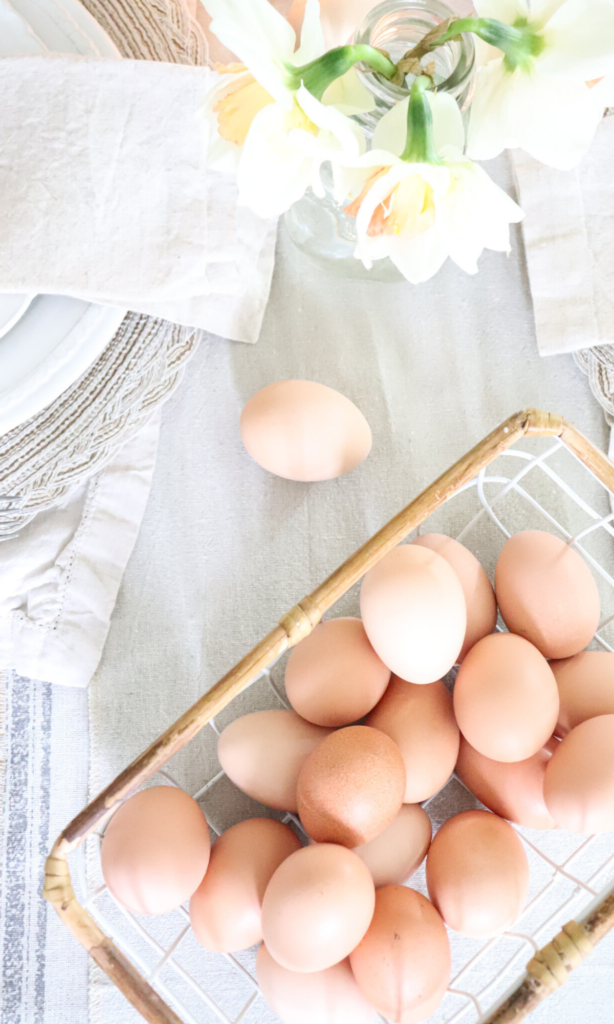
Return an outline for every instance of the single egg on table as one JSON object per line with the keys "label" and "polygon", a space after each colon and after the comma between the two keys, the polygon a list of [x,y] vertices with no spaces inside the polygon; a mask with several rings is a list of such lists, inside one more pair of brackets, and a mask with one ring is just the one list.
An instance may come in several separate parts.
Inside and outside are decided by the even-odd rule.
{"label": "single egg on table", "polygon": [[239,717],[225,728],[218,739],[217,753],[221,766],[234,784],[252,798],[270,807],[295,813],[298,809],[296,791],[299,773],[308,755],[332,731],[307,722],[293,711],[281,709],[256,712]]}
{"label": "single egg on table", "polygon": [[514,762],[500,762],[484,756],[472,747],[465,738],[461,737],[456,773],[463,784],[490,810],[501,817],[528,828],[544,830],[558,828],[546,805],[544,797],[544,783],[546,768],[559,742],[554,736],[539,750],[529,758]]}
{"label": "single egg on table", "polygon": [[361,586],[360,601],[361,616],[369,640],[382,661],[400,678],[418,684],[428,684],[442,678],[456,662],[464,642],[467,623],[467,613],[464,594],[458,576],[446,560],[438,554],[423,547],[411,544],[395,547],[366,573]]}
{"label": "single egg on table", "polygon": [[560,705],[558,720],[555,731],[557,736],[562,738],[583,721],[606,714],[614,714],[614,653],[603,651],[584,651],[567,659],[550,661],[550,666],[554,674],[559,691]]}
{"label": "single egg on table", "polygon": [[355,980],[347,958],[324,970],[307,974],[291,971],[277,963],[268,951],[266,945],[261,944],[256,961],[256,974],[259,987],[265,1001],[284,1024],[374,1024],[374,1010],[361,993]]}
{"label": "single egg on table", "polygon": [[451,960],[449,940],[441,917],[429,900],[414,890],[403,886],[392,885],[377,889],[373,919],[365,937],[350,955],[350,964],[359,987],[366,998],[380,1014],[395,1024],[414,1024],[425,1019],[433,1013],[443,998],[450,978]]}
{"label": "single egg on table", "polygon": [[230,953],[250,947],[262,939],[261,909],[266,888],[275,871],[288,856],[301,848],[300,840],[290,828],[275,820],[264,818],[252,818],[238,823],[222,833],[212,846],[210,862],[206,874],[190,901],[190,923],[197,939],[202,946],[212,951]]}
{"label": "single egg on table", "polygon": [[600,616],[600,600],[597,585],[587,565],[579,554],[559,538],[542,531],[530,530],[514,534],[503,546],[498,559],[495,572],[495,588],[497,601],[503,620],[510,631],[526,638],[547,658],[561,659],[577,654],[590,642],[598,627]]}
{"label": "single egg on table", "polygon": [[149,915],[162,914],[178,907],[191,897],[199,885],[207,869],[210,855],[210,836],[206,818],[198,803],[184,791],[171,786],[157,786],[143,790],[125,802],[111,818],[102,841],[101,860],[103,878],[111,894],[125,907],[135,913]]}
{"label": "single egg on table", "polygon": [[590,835],[614,830],[614,713],[585,720],[575,727],[559,744],[546,769],[544,787],[545,802],[557,825],[572,832]]}
{"label": "single egg on table", "polygon": [[529,884],[529,864],[521,841],[509,823],[488,811],[474,810],[460,813],[447,820],[433,839],[427,857],[426,874],[429,896],[450,929],[472,938],[489,939],[509,929],[519,917],[526,903]]}
{"label": "single egg on table", "polygon": [[357,618],[341,617],[317,625],[313,631],[293,649],[286,667],[285,682],[287,697],[295,711],[308,721],[321,726],[334,727],[348,725],[364,717],[380,699],[390,681],[390,671],[376,654],[368,639],[361,620]]}
{"label": "single egg on table", "polygon": [[406,773],[405,803],[418,803],[431,797],[445,785],[453,771],[457,759],[460,733],[454,715],[452,697],[442,681],[424,685],[416,685],[393,676],[384,696],[366,719],[367,725],[382,731],[396,743],[403,757]]}
{"label": "single egg on table", "polygon": [[362,463],[370,452],[372,441],[371,430],[363,414],[350,400],[335,390],[318,383],[302,380],[285,380],[268,385],[252,396],[243,408],[240,421],[241,435],[247,451],[261,467],[280,477],[299,482],[312,482],[332,479],[348,473]]}
{"label": "single egg on table", "polygon": [[528,759],[547,743],[554,731],[558,717],[559,699],[556,681],[547,661],[529,641],[512,633],[496,633],[481,640],[471,650],[461,664],[455,684],[453,699],[455,716],[462,734],[478,752],[496,761],[510,762]]}
{"label": "single egg on table", "polygon": [[262,912],[263,937],[269,953],[282,967],[301,973],[322,971],[345,959],[365,935],[372,918],[375,902],[374,884],[368,868],[351,850],[332,844],[316,844],[304,848],[289,856],[274,873],[265,893]]}
{"label": "single egg on table", "polygon": [[497,623],[497,606],[494,590],[486,572],[476,557],[462,544],[450,537],[435,533],[419,535],[412,543],[434,550],[448,562],[456,573],[463,589],[467,610],[467,626],[463,645],[458,658],[460,662],[476,642],[494,631]]}
{"label": "single egg on table", "polygon": [[306,833],[318,843],[337,843],[350,848],[361,845],[376,837],[392,822],[402,806],[406,782],[404,762],[397,745],[381,731],[364,726],[350,726],[334,732],[320,743],[304,762],[298,779],[297,792],[298,813]]}
{"label": "single egg on table", "polygon": [[386,885],[402,884],[407,882],[424,860],[430,844],[432,835],[432,826],[428,815],[419,804],[404,804],[393,820],[376,838],[361,846],[356,847],[354,851],[368,867],[372,875],[376,889]]}

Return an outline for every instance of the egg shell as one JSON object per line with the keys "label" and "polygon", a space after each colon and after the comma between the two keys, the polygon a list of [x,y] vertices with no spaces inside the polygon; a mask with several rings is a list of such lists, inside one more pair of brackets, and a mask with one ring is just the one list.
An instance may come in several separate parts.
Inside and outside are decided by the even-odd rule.
{"label": "egg shell", "polygon": [[461,661],[476,642],[495,630],[497,619],[497,606],[493,587],[484,569],[476,557],[463,545],[454,539],[441,534],[431,533],[419,536],[413,543],[430,549],[441,555],[450,565],[458,577],[463,589],[467,610],[467,625],[464,641],[458,660]]}
{"label": "egg shell", "polygon": [[405,803],[416,803],[428,799],[443,787],[453,772],[458,753],[460,733],[454,716],[452,697],[441,680],[424,686],[412,684],[393,676],[387,690],[382,699],[366,720],[367,724],[382,731],[396,743],[404,760],[406,772]]}
{"label": "egg shell", "polygon": [[390,824],[401,808],[406,782],[404,762],[397,745],[381,731],[364,726],[351,726],[334,732],[319,744],[305,761],[299,776],[297,790],[298,812],[303,826],[310,837],[319,843],[337,843],[350,848],[366,843],[378,835]]}
{"label": "egg shell", "polygon": [[244,406],[240,421],[241,435],[247,451],[261,467],[280,477],[295,481],[308,482],[328,480],[344,475],[361,464],[370,452],[372,441],[371,430],[363,414],[350,400],[335,390],[318,383],[302,380],[287,380],[271,384],[258,391]]}
{"label": "egg shell", "polygon": [[387,885],[402,884],[409,880],[426,856],[432,838],[432,827],[428,815],[419,804],[404,804],[395,818],[379,836],[364,845],[356,847],[354,851],[369,868],[376,888]]}
{"label": "egg shell", "polygon": [[206,819],[198,803],[184,791],[170,786],[157,786],[141,791],[124,803],[111,818],[103,839],[101,851],[102,874],[109,891],[122,905],[135,913],[148,915],[161,914],[177,908],[193,895],[206,872],[210,855],[210,835]]}
{"label": "egg shell", "polygon": [[298,812],[296,791],[299,774],[305,760],[311,752],[331,731],[308,723],[292,710],[272,710],[251,713],[238,718],[225,728],[219,737],[217,750],[220,764],[232,782],[252,798],[275,809]]}
{"label": "egg shell", "polygon": [[212,951],[229,953],[250,947],[262,939],[261,908],[266,888],[274,872],[287,857],[301,848],[300,839],[285,825],[272,819],[252,818],[241,822],[222,833],[212,846],[210,862],[205,876],[190,901],[190,922],[197,939],[202,946]]}
{"label": "egg shell", "polygon": [[557,736],[563,738],[574,728],[582,722],[594,717],[607,714],[614,714],[614,653],[602,651],[583,651],[571,658],[550,661],[550,666],[554,674],[559,691],[560,705],[558,720],[555,731]]}
{"label": "egg shell", "polygon": [[558,825],[575,833],[590,835],[614,830],[614,713],[586,720],[578,725],[561,741],[546,770],[544,788],[544,794],[547,807]]}
{"label": "egg shell", "polygon": [[256,961],[256,976],[264,1000],[284,1024],[373,1024],[374,1011],[358,988],[347,959],[324,970],[307,974],[290,971],[278,964],[263,944],[259,949]]}
{"label": "egg shell", "polygon": [[320,726],[337,727],[351,724],[366,715],[380,699],[390,679],[390,671],[376,654],[368,639],[362,623],[358,618],[343,617],[329,620],[316,626],[312,633],[293,649],[286,667],[285,682],[287,696],[294,709],[304,718]]}
{"label": "egg shell", "polygon": [[519,917],[526,903],[529,884],[529,864],[521,841],[510,824],[488,811],[473,810],[458,814],[446,821],[433,840],[427,856],[426,874],[429,896],[450,928],[472,938],[489,939],[510,928]]}
{"label": "egg shell", "polygon": [[380,1014],[396,1024],[413,1024],[433,1012],[443,996],[450,977],[451,959],[449,942],[444,924],[439,914],[428,900],[413,889],[394,885],[377,889],[373,920],[363,940],[350,955],[350,963],[358,985],[364,995]]}
{"label": "egg shell", "polygon": [[374,884],[368,868],[351,850],[333,844],[318,844],[303,848],[286,859],[273,875],[265,894],[262,913],[263,937],[269,952],[280,965],[292,971],[307,973],[324,970],[345,959],[362,939],[372,919],[375,902]]}
{"label": "egg shell", "polygon": [[514,534],[505,544],[500,553],[495,572],[495,587],[497,600],[502,617],[509,630],[531,641],[545,657],[559,659],[575,655],[589,643],[598,627],[600,616],[600,599],[596,583],[588,567],[580,555],[560,539],[547,532],[532,530]]}
{"label": "egg shell", "polygon": [[433,551],[414,545],[403,545],[388,552],[365,576],[361,588],[360,605],[363,622],[369,640],[382,661],[399,677],[417,684],[429,684],[443,677],[455,663],[463,645],[467,623],[467,615],[464,594],[457,575],[445,559]]}
{"label": "egg shell", "polygon": [[559,742],[553,737],[536,753],[527,759],[515,762],[497,762],[477,752],[462,736],[456,768],[456,772],[462,783],[487,807],[496,814],[523,827],[545,830],[556,828],[556,824],[546,806],[544,798],[544,782],[546,767]]}
{"label": "egg shell", "polygon": [[534,646],[520,636],[508,633],[497,633],[480,640],[468,654],[461,665],[454,688],[454,712],[462,734],[477,751],[494,760],[505,762],[520,761],[530,757],[543,747],[552,736],[558,718],[559,700],[555,678],[546,660]]}

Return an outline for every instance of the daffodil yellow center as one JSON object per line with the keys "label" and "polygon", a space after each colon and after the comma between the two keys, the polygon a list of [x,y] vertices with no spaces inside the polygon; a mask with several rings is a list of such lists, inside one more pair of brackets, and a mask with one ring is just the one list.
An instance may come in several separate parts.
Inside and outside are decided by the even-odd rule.
{"label": "daffodil yellow center", "polygon": [[245,69],[243,65],[230,65],[221,70],[235,74],[242,74],[235,88],[225,94],[218,102],[213,109],[217,116],[217,124],[219,135],[227,141],[239,146],[243,145],[255,116],[265,107],[274,102],[273,97],[250,75],[245,74]]}
{"label": "daffodil yellow center", "polygon": [[319,129],[309,118],[302,109],[295,98],[292,107],[287,113],[285,121],[285,125],[286,131],[296,129],[308,132],[315,136],[319,133]]}
{"label": "daffodil yellow center", "polygon": [[[388,197],[377,206],[372,216],[367,233],[373,237],[385,234],[411,238],[426,232],[435,223],[435,210],[432,187],[419,175],[412,175],[398,183]],[[357,216],[363,200],[375,181],[388,171],[388,167],[380,170],[370,177],[359,196],[344,209],[349,216]]]}

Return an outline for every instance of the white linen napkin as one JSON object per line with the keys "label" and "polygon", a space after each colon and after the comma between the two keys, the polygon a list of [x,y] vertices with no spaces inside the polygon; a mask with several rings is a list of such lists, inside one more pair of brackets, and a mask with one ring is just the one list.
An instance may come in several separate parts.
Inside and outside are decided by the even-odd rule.
{"label": "white linen napkin", "polygon": [[0,291],[63,294],[146,313],[207,330],[233,340],[256,342],[268,296],[273,267],[276,225],[238,207],[234,179],[206,170],[207,128],[197,111],[214,75],[208,68],[143,61],[106,61],[35,56],[0,60]]}
{"label": "white linen napkin", "polygon": [[554,355],[614,343],[614,178],[611,171],[614,161],[614,117],[606,117],[600,125],[589,153],[578,167],[569,171],[556,170],[539,163],[519,149],[513,152],[520,204],[526,215],[522,223],[531,291],[533,299],[538,346],[541,355]]}

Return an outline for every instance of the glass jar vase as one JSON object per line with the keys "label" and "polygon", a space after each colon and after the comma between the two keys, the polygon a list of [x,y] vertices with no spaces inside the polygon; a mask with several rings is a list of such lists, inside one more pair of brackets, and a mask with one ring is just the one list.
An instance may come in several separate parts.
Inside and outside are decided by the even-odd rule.
{"label": "glass jar vase", "polygon": [[[325,166],[321,175],[326,195],[320,199],[309,189],[303,198],[294,204],[284,216],[285,226],[292,241],[306,256],[337,277],[382,281],[402,281],[402,275],[389,259],[377,260],[369,271],[354,255],[356,244],[355,218],[347,216],[333,197],[331,170]],[[455,16],[453,11],[439,0],[387,0],[370,11],[349,42],[369,45],[387,51],[395,63],[430,31],[447,19]],[[446,92],[456,100],[463,115],[467,116],[472,97],[475,78],[475,49],[472,35],[466,34],[441,46],[423,59],[423,63],[435,62],[434,81],[439,92]],[[394,85],[378,73],[356,67],[362,83],[374,96],[374,109],[368,113],[353,116],[363,129],[369,142],[378,123],[386,112],[409,95],[414,76],[409,73],[402,86]]]}

